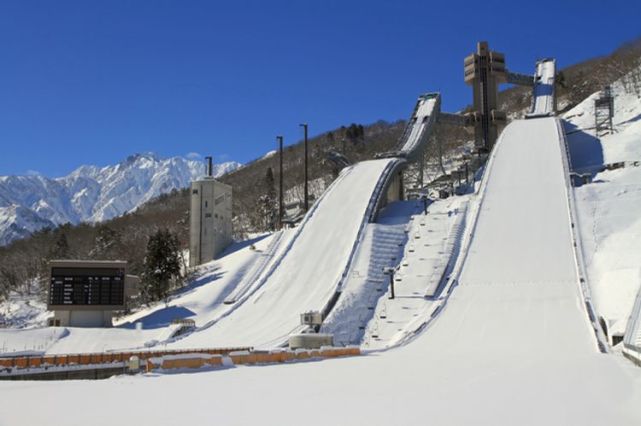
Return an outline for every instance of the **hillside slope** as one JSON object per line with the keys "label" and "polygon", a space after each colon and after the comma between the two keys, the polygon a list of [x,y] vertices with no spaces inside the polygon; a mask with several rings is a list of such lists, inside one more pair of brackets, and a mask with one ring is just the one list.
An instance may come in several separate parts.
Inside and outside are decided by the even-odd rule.
{"label": "hillside slope", "polygon": [[566,114],[568,138],[574,172],[589,175],[591,182],[575,188],[579,217],[579,225],[588,277],[596,307],[612,343],[612,336],[622,336],[635,298],[640,286],[641,221],[638,216],[641,209],[641,106],[641,65],[611,85],[614,98],[614,131],[599,135],[595,134],[594,101],[601,93],[594,93]]}

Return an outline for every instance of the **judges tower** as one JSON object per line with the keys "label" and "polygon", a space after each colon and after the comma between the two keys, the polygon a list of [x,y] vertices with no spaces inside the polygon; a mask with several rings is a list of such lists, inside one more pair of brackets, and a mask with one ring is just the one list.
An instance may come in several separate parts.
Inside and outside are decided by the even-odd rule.
{"label": "judges tower", "polygon": [[210,261],[232,242],[232,187],[213,179],[212,157],[206,157],[207,163],[206,177],[191,183],[190,232],[190,252],[189,265],[193,267]]}

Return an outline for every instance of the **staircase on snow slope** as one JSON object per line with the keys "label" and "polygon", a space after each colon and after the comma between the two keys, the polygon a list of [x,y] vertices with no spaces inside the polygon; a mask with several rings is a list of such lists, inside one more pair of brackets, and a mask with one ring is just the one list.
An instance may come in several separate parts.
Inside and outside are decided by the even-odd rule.
{"label": "staircase on snow slope", "polygon": [[389,286],[389,278],[383,272],[384,268],[397,266],[402,256],[403,250],[407,237],[406,225],[389,225],[372,223],[368,225],[361,246],[342,292],[338,307],[332,314],[332,318],[325,331],[333,332],[335,344],[359,344],[363,337],[366,326],[373,316],[377,304],[380,298],[386,294]]}

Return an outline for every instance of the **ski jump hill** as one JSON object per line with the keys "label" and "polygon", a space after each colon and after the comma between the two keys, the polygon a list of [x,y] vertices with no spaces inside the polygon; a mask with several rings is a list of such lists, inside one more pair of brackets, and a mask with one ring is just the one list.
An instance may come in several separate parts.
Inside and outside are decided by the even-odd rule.
{"label": "ski jump hill", "polygon": [[[480,183],[462,222],[456,253],[440,255],[453,257],[442,282],[430,284],[429,307],[415,315],[405,336],[390,345],[403,345],[415,340],[429,339],[437,346],[470,345],[480,348],[495,346],[522,353],[550,355],[561,347],[572,353],[607,352],[607,344],[594,312],[584,267],[580,240],[577,236],[573,193],[569,179],[569,162],[564,133],[559,119],[555,117],[555,60],[544,60],[537,63],[531,109],[524,119],[512,121],[504,130],[490,154]],[[163,347],[176,350],[219,347],[250,347],[260,349],[285,347],[291,335],[318,331],[319,327],[301,324],[300,314],[317,311],[324,323],[338,302],[342,310],[340,318],[351,315],[349,309],[355,310],[341,299],[359,249],[373,241],[367,239],[367,228],[386,205],[402,198],[402,171],[421,154],[439,117],[441,97],[437,92],[420,96],[396,149],[375,159],[348,166],[310,209],[300,225],[285,236],[282,231],[273,236],[264,256],[240,272],[243,277],[210,300],[200,299],[201,312],[195,315],[197,327],[177,337],[171,327],[161,326],[140,331],[125,327],[103,330],[69,328],[47,338],[56,342],[40,353],[58,354],[96,351],[104,343],[103,351]],[[15,332],[7,338],[26,334]],[[351,286],[352,295],[360,292]]]}
{"label": "ski jump hill", "polygon": [[[152,374],[145,377],[121,377],[115,380],[20,383],[6,387],[3,415],[13,424],[50,424],[52,412],[70,424],[88,423],[110,425],[123,419],[132,424],[210,424],[212,419],[225,424],[280,424],[284,423],[331,424],[540,424],[640,425],[641,382],[637,368],[609,352],[595,317],[583,263],[563,128],[554,111],[554,62],[538,63],[532,108],[525,119],[512,121],[501,134],[489,157],[481,180],[466,212],[464,232],[455,262],[412,335],[385,352],[364,351],[368,356],[342,358],[326,362],[295,362],[278,366],[226,368],[192,374]],[[378,209],[397,195],[399,171],[421,146],[438,110],[438,95],[421,96],[397,151],[377,160],[363,162],[347,168],[316,203],[290,237],[275,236],[267,249],[269,260],[257,262],[227,295],[222,308],[206,323],[182,338],[168,343],[167,348],[247,345],[272,347],[284,344],[290,334],[303,331],[298,314],[313,309],[326,315],[341,296],[347,271],[363,238],[363,229],[376,218]],[[98,407],[96,395],[105,395],[117,410],[107,410],[96,418],[95,410],[58,410],[71,400],[81,407]],[[39,400],[39,410],[15,410],[26,400]],[[96,339],[96,330],[87,330],[86,338]],[[402,307],[407,301],[393,300]]]}
{"label": "ski jump hill", "polygon": [[436,325],[430,339],[441,339],[443,345],[450,343],[476,346],[501,347],[503,351],[525,354],[546,354],[550,356],[561,348],[568,353],[589,353],[596,350],[606,352],[607,345],[602,331],[596,320],[584,269],[580,242],[575,229],[576,215],[569,171],[569,161],[564,132],[560,120],[554,116],[554,92],[555,64],[552,59],[537,63],[531,111],[521,120],[514,120],[504,129],[489,158],[479,191],[478,203],[461,259],[447,286],[441,307],[448,311]]}
{"label": "ski jump hill", "polygon": [[[526,119],[514,121],[505,128],[490,156],[479,191],[478,206],[470,211],[466,240],[458,263],[443,290],[437,309],[425,324],[434,320],[447,310],[438,327],[444,345],[453,340],[468,345],[497,345],[536,352],[554,351],[561,347],[577,352],[606,349],[602,333],[596,322],[583,269],[580,243],[574,231],[574,202],[569,179],[568,160],[563,131],[554,111],[554,60],[537,63],[532,107]],[[365,224],[374,220],[381,206],[397,198],[399,174],[408,160],[422,150],[440,110],[440,95],[428,94],[420,97],[396,151],[386,154],[385,158],[359,163],[346,169],[309,212],[282,254],[253,286],[235,299],[238,306],[228,311],[210,327],[193,333],[175,344],[181,347],[196,347],[218,341],[230,346],[249,345],[271,347],[284,345],[291,334],[307,331],[300,323],[299,314],[318,310],[325,318],[340,294],[341,286],[362,238]]]}
{"label": "ski jump hill", "polygon": [[[408,308],[412,297],[425,305],[410,313],[399,338],[387,346],[351,348],[365,355],[322,362],[293,362],[277,367],[234,367],[220,360],[220,368],[195,374],[157,374],[113,380],[52,382],[37,386],[25,382],[7,389],[4,415],[23,424],[48,424],[52,413],[73,418],[72,423],[112,424],[123,419],[140,424],[210,423],[212,418],[226,424],[305,422],[309,424],[516,424],[641,424],[641,381],[636,367],[611,352],[594,310],[585,271],[564,129],[555,111],[555,60],[537,62],[530,112],[506,126],[488,156],[482,176],[465,205],[454,253],[436,252],[449,263],[441,283],[425,282],[416,295],[387,302],[395,304],[391,317]],[[187,360],[192,360],[196,349],[218,347],[259,349],[252,352],[230,352],[224,359],[258,356],[296,355],[306,351],[281,351],[291,335],[318,331],[313,326],[301,325],[300,314],[316,311],[330,330],[348,316],[364,306],[345,302],[365,284],[348,273],[373,243],[370,230],[384,206],[401,198],[403,169],[420,154],[441,111],[439,94],[421,95],[396,149],[376,159],[348,166],[311,208],[297,228],[273,235],[262,256],[252,256],[245,267],[236,266],[239,280],[220,280],[231,288],[219,290],[215,297],[196,301],[203,307],[196,316],[197,328],[180,336],[161,330],[45,328],[56,342],[46,354],[79,352],[103,339],[112,345],[101,353],[134,347],[143,351],[159,347],[184,352]],[[111,405],[120,407],[96,418],[94,410],[57,410],[72,397],[76,406],[96,407],[96,394],[109,396]],[[625,348],[634,349],[641,343],[641,319],[630,322]],[[39,401],[40,410],[10,410],[27,399]],[[436,245],[434,234],[425,233],[421,242]],[[423,212],[416,226],[427,225],[430,214]],[[398,318],[387,318],[391,328],[402,327]],[[155,337],[155,344],[143,348],[140,342]],[[374,309],[385,303],[379,292]],[[158,409],[160,403],[173,406],[172,410]],[[633,310],[641,311],[641,295]]]}
{"label": "ski jump hill", "polygon": [[309,327],[300,324],[300,314],[307,312],[319,312],[325,319],[338,298],[355,254],[363,240],[365,226],[376,219],[377,212],[388,203],[401,198],[401,174],[409,159],[425,147],[440,107],[440,94],[433,93],[420,96],[396,151],[386,154],[384,158],[361,162],[347,167],[311,208],[291,239],[272,263],[254,283],[233,293],[227,301],[232,307],[208,325],[175,343],[175,347],[195,347],[220,342],[232,346],[272,347],[285,345],[292,334],[310,331]]}
{"label": "ski jump hill", "polygon": [[[506,127],[490,156],[479,191],[478,206],[469,213],[467,238],[456,268],[445,285],[436,310],[426,323],[434,320],[443,308],[461,313],[447,316],[452,327],[445,335],[468,334],[462,341],[480,343],[500,337],[501,344],[519,347],[521,339],[532,350],[565,346],[581,351],[589,347],[607,350],[602,333],[596,322],[583,269],[579,241],[574,232],[574,202],[569,180],[568,161],[563,131],[554,111],[555,64],[552,59],[537,63],[532,107],[526,119],[514,121]],[[358,163],[346,169],[311,209],[294,235],[270,266],[252,285],[231,298],[232,307],[209,325],[172,344],[178,347],[197,347],[215,342],[229,346],[275,347],[285,345],[290,335],[312,330],[300,323],[300,313],[317,311],[325,318],[340,295],[342,285],[362,239],[365,225],[375,220],[378,210],[387,203],[398,199],[400,174],[407,163],[423,149],[440,111],[440,94],[428,94],[420,97],[396,150],[379,159]],[[469,329],[460,327],[469,323]]]}

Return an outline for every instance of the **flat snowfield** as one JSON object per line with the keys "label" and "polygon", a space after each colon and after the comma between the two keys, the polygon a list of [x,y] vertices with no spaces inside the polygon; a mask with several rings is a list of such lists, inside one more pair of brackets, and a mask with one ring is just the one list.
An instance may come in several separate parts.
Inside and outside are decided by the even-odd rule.
{"label": "flat snowfield", "polygon": [[375,424],[598,425],[641,425],[641,371],[616,355],[600,355],[581,300],[574,261],[560,143],[554,118],[516,121],[505,129],[492,162],[475,232],[461,274],[460,281],[437,320],[410,344],[390,351],[347,359],[261,367],[241,367],[203,373],[123,377],[102,381],[0,383],[0,425],[85,425],[142,424],[158,425],[243,424]]}

